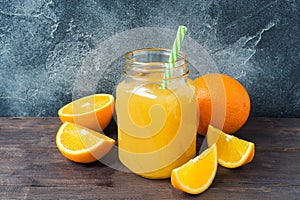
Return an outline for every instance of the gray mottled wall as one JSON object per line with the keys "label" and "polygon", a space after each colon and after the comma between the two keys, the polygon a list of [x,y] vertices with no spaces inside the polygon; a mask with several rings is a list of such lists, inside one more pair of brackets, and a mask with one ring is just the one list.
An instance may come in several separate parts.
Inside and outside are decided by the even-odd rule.
{"label": "gray mottled wall", "polygon": [[[77,72],[81,65],[83,60],[100,42],[104,41],[117,33],[139,27],[155,26],[176,30],[178,25],[187,25],[189,36],[202,45],[214,59],[218,66],[220,72],[227,74],[237,79],[246,87],[250,94],[252,102],[251,116],[292,117],[300,117],[300,59],[299,0],[203,0],[181,1],[157,1],[153,0],[137,1],[115,1],[99,0],[91,1],[87,0],[77,1],[66,0],[60,1],[52,0],[22,0],[16,1],[0,0],[0,116],[55,116],[59,107],[72,100],[72,89]],[[97,92],[113,92],[115,81],[122,70],[111,70],[98,85]]]}

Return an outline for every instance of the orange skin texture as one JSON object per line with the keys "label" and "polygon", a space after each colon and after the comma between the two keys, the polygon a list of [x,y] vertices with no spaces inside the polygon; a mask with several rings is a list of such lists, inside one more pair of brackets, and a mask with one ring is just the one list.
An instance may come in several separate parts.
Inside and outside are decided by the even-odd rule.
{"label": "orange skin texture", "polygon": [[236,132],[238,130],[244,125],[248,118],[250,113],[250,98],[248,93],[244,87],[236,80],[227,75],[223,74],[206,74],[194,80],[196,86],[196,90],[198,105],[199,115],[200,119],[199,120],[198,133],[205,136],[207,132],[208,125],[210,124],[219,129],[229,134]]}

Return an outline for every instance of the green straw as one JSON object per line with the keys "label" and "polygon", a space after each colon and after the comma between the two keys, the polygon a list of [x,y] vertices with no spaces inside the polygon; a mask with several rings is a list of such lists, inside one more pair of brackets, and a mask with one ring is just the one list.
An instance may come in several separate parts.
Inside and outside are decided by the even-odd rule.
{"label": "green straw", "polygon": [[177,32],[176,38],[173,44],[172,50],[170,55],[169,57],[167,69],[165,73],[164,72],[164,76],[162,85],[162,89],[166,89],[168,84],[167,79],[171,77],[171,71],[170,69],[175,67],[175,61],[177,60],[184,36],[185,36],[187,29],[185,26],[179,26]]}

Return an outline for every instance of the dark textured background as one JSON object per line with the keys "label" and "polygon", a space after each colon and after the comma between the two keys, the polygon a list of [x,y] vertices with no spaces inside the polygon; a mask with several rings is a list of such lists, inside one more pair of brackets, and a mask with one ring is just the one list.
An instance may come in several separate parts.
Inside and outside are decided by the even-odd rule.
{"label": "dark textured background", "polygon": [[[194,39],[206,49],[214,59],[220,71],[233,77],[240,81],[249,92],[252,102],[251,116],[290,117],[300,117],[300,48],[299,11],[300,1],[294,0],[251,0],[245,1],[229,0],[157,1],[153,0],[139,1],[109,1],[101,0],[91,1],[87,0],[77,1],[46,1],[22,0],[16,1],[0,0],[0,116],[57,116],[57,111],[59,107],[72,100],[72,89],[76,74],[81,65],[82,60],[101,42],[117,33],[134,28],[151,26],[160,27],[176,30],[179,25],[187,25],[189,36]],[[106,80],[98,86],[97,92],[112,92],[115,78],[121,70],[111,70],[107,75]]]}

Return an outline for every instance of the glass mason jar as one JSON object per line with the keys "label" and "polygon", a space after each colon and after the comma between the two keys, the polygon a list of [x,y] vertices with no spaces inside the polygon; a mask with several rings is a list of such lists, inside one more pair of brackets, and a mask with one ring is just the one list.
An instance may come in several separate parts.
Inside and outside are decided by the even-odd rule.
{"label": "glass mason jar", "polygon": [[[196,152],[197,110],[195,88],[191,81],[187,78],[189,72],[187,68],[187,56],[182,52],[180,52],[177,60],[173,64],[167,61],[172,50],[160,48],[147,48],[128,52],[125,56],[125,77],[123,81],[118,84],[116,91],[116,107],[118,130],[119,159],[125,166],[133,172],[144,177],[154,179],[160,179],[170,177],[172,169],[182,165],[195,156]],[[174,66],[168,69],[171,64]],[[170,74],[165,78],[166,73]]]}

